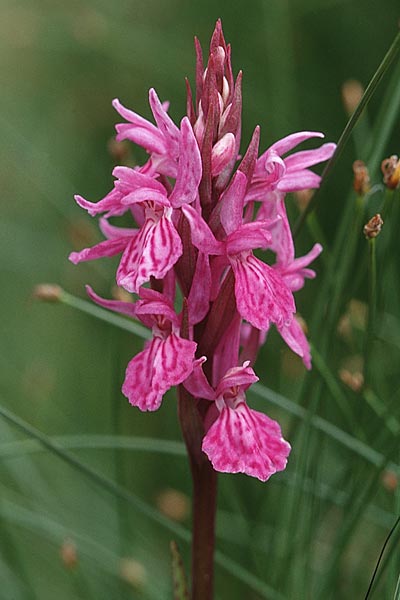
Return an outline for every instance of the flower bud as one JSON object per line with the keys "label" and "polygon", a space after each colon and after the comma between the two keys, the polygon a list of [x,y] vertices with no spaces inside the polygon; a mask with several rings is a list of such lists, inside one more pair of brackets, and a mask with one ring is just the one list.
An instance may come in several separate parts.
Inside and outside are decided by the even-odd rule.
{"label": "flower bud", "polygon": [[230,162],[234,156],[235,152],[236,145],[235,136],[231,133],[227,133],[215,144],[212,150],[211,164],[212,166],[212,175],[215,176],[219,175],[223,170]]}
{"label": "flower bud", "polygon": [[367,239],[371,239],[377,237],[381,230],[383,224],[383,220],[380,214],[375,214],[368,222],[363,229],[364,234]]}
{"label": "flower bud", "polygon": [[63,291],[61,287],[55,284],[39,284],[34,287],[33,293],[33,297],[40,300],[50,302],[56,302],[60,301],[61,297]]}
{"label": "flower bud", "polygon": [[342,87],[342,98],[344,106],[346,111],[349,115],[353,113],[360,101],[364,93],[364,89],[362,85],[359,81],[352,79],[345,81]]}
{"label": "flower bud", "polygon": [[381,169],[384,176],[383,180],[385,185],[390,189],[395,189],[399,187],[400,183],[400,161],[397,155],[393,155],[388,158],[384,159],[381,164]]}
{"label": "flower bud", "polygon": [[353,171],[354,175],[353,184],[353,188],[356,193],[363,196],[370,190],[370,179],[368,169],[363,161],[357,159],[353,164]]}

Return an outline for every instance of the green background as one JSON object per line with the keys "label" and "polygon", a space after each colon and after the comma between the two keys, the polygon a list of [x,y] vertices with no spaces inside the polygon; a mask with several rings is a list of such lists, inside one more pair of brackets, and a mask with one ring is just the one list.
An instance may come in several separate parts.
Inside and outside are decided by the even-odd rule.
{"label": "green background", "polygon": [[[117,497],[48,450],[42,450],[1,416],[0,423],[0,599],[148,599],[172,598],[169,540],[177,539],[187,568],[190,564],[189,547],[179,536],[182,530],[170,531],[147,508],[159,509],[158,495],[170,487],[190,497],[190,480],[185,456],[166,452],[159,440],[180,440],[174,393],[169,394],[157,414],[143,414],[128,405],[120,390],[127,361],[142,347],[141,339],[66,306],[37,303],[31,295],[36,283],[56,282],[73,295],[84,297],[84,283],[90,283],[98,293],[110,297],[116,261],[108,260],[74,266],[67,261],[68,253],[101,240],[95,221],[77,207],[72,197],[76,192],[95,202],[111,189],[114,162],[107,147],[118,117],[110,105],[114,97],[149,119],[147,90],[154,86],[162,100],[171,100],[170,113],[177,123],[185,111],[185,75],[194,83],[193,35],[197,35],[206,49],[216,19],[221,16],[226,39],[232,44],[234,73],[243,68],[243,149],[256,123],[262,126],[261,148],[296,130],[324,131],[327,141],[337,141],[348,119],[340,97],[343,81],[354,78],[367,85],[398,30],[398,1],[282,0],[243,2],[124,1],[0,0],[0,21],[1,345],[0,380],[1,404],[50,437],[61,436],[80,460],[135,494],[145,505]],[[378,253],[378,314],[385,326],[386,340],[374,344],[370,386],[375,397],[351,391],[338,378],[339,369],[364,351],[365,328],[355,326],[350,341],[338,336],[336,325],[352,298],[368,301],[368,247],[351,207],[357,203],[350,193],[353,160],[370,158],[386,118],[391,119],[379,160],[399,151],[400,129],[397,108],[399,69],[397,60],[381,84],[319,197],[317,216],[297,237],[298,254],[308,251],[320,232],[326,244],[325,257],[317,261],[318,278],[297,295],[299,310],[310,325],[311,340],[321,355],[318,368],[306,380],[301,364],[272,332],[255,368],[263,384],[305,407],[306,418],[294,419],[279,396],[273,402],[249,395],[252,406],[279,420],[294,447],[288,469],[265,484],[241,475],[221,475],[216,547],[223,553],[216,568],[217,598],[363,598],[383,541],[399,510],[400,495],[384,487],[380,472],[399,457],[397,424],[400,346],[398,247],[396,243],[396,193],[386,239]],[[375,597],[393,598],[400,562],[394,544]],[[139,561],[146,575],[134,586],[121,578],[121,558]],[[96,448],[95,436],[128,436],[140,449],[117,450],[115,437],[104,450]],[[321,416],[354,441],[344,443],[309,422],[313,413]],[[74,540],[78,556],[76,568],[66,568],[59,554],[64,539]],[[380,187],[367,208],[370,217],[385,199]],[[368,458],[357,450],[357,439],[373,452]],[[298,212],[293,199],[287,200],[293,219]],[[331,328],[323,328],[332,301]],[[371,174],[374,185],[382,181],[377,169]],[[143,154],[133,148],[134,159],[143,160]],[[190,528],[190,516],[183,517],[184,526]],[[342,224],[342,237],[334,248]]]}

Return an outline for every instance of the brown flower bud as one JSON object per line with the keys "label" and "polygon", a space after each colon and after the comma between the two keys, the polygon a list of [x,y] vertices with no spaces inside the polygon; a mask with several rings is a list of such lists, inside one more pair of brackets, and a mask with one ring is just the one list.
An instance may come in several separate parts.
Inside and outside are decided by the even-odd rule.
{"label": "brown flower bud", "polygon": [[121,141],[114,140],[116,138],[111,138],[108,142],[108,151],[112,158],[119,164],[123,164],[127,163],[130,156],[130,149],[129,145],[125,140]]}
{"label": "brown flower bud", "polygon": [[60,301],[61,297],[63,291],[61,287],[55,284],[49,284],[39,284],[34,287],[33,293],[33,297],[40,300],[50,302],[56,302]]}
{"label": "brown flower bud", "polygon": [[147,572],[145,567],[142,563],[131,557],[127,557],[122,559],[121,558],[119,573],[120,571],[120,577],[127,583],[133,587],[137,589],[141,589],[145,585],[147,578]]}
{"label": "brown flower bud", "polygon": [[344,384],[355,392],[359,392],[362,388],[364,383],[364,378],[362,373],[358,371],[352,372],[349,370],[344,368],[339,370],[339,376],[341,380]]}
{"label": "brown flower bud", "polygon": [[78,560],[77,551],[75,543],[69,539],[65,539],[61,546],[60,550],[60,554],[62,561],[64,565],[67,569],[72,569],[76,567]]}
{"label": "brown flower bud", "polygon": [[383,178],[384,184],[390,189],[397,189],[400,185],[400,161],[397,155],[393,155],[388,158],[384,159],[381,164],[381,169],[384,177]]}
{"label": "brown flower bud", "polygon": [[356,160],[353,164],[353,170],[354,176],[353,183],[353,187],[356,193],[360,195],[365,195],[370,189],[370,178],[368,170],[364,162],[360,160]]}
{"label": "brown flower bud", "polygon": [[356,80],[352,79],[344,82],[342,86],[342,98],[345,109],[348,114],[352,114],[356,108],[360,101],[364,93],[364,89],[361,83]]}
{"label": "brown flower bud", "polygon": [[159,493],[156,501],[158,509],[166,516],[175,521],[183,521],[188,517],[190,510],[190,503],[186,495],[177,490],[167,488]]}
{"label": "brown flower bud", "polygon": [[398,486],[399,481],[398,476],[396,473],[390,470],[385,470],[382,474],[382,481],[383,485],[388,491],[393,492],[395,491]]}
{"label": "brown flower bud", "polygon": [[303,212],[307,207],[313,195],[314,191],[314,190],[310,189],[306,189],[304,190],[296,191],[294,194],[300,212]]}
{"label": "brown flower bud", "polygon": [[383,224],[383,220],[380,214],[376,214],[370,219],[363,229],[364,234],[367,239],[371,239],[377,237],[381,230]]}

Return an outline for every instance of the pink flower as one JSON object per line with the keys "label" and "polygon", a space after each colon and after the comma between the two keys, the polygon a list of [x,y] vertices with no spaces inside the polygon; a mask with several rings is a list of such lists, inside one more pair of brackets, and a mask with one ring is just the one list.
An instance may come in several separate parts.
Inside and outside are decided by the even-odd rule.
{"label": "pink flower", "polygon": [[207,455],[217,471],[233,473],[241,472],[265,481],[273,474],[285,468],[290,450],[290,446],[283,438],[279,424],[264,414],[249,408],[246,402],[245,392],[252,383],[257,382],[258,378],[246,361],[243,366],[229,369],[214,391],[208,383],[201,369],[199,360],[192,374],[184,384],[194,397],[201,397],[214,402],[218,410],[218,415],[209,428],[203,440],[202,449]]}
{"label": "pink flower", "polygon": [[136,406],[143,411],[153,411],[158,409],[161,403],[163,395],[172,387],[180,384],[189,376],[193,369],[194,357],[197,345],[195,342],[182,338],[179,333],[180,321],[174,310],[170,301],[157,291],[143,289],[140,300],[135,303],[105,300],[94,293],[91,288],[87,286],[88,295],[100,306],[137,318],[144,324],[152,330],[152,339],[146,344],[145,349],[134,357],[128,364],[122,391],[132,405]]}

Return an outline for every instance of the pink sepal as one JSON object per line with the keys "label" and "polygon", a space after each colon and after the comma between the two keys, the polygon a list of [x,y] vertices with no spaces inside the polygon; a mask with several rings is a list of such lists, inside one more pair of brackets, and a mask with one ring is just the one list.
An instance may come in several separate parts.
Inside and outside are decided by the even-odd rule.
{"label": "pink sepal", "polygon": [[85,288],[88,295],[95,303],[104,308],[135,318],[136,316],[136,304],[132,302],[126,302],[114,300],[108,300],[101,297],[97,295],[89,285],[86,285]]}
{"label": "pink sepal", "polygon": [[279,181],[275,188],[279,191],[287,193],[301,190],[318,188],[321,181],[321,177],[311,171],[304,169],[306,170],[295,171],[290,173],[286,173],[284,177]]}
{"label": "pink sepal", "polygon": [[128,291],[137,293],[140,286],[153,276],[158,279],[162,279],[177,261],[182,253],[182,243],[179,235],[170,219],[164,215],[156,223],[148,219],[137,235],[126,248],[117,271],[117,283]]}
{"label": "pink sepal", "polygon": [[188,299],[189,321],[190,325],[194,325],[203,320],[209,310],[211,290],[211,273],[208,255],[199,251],[197,256],[196,267],[189,294]]}
{"label": "pink sepal", "polygon": [[[227,254],[237,254],[245,250],[251,250],[257,248],[266,248],[271,245],[272,237],[270,231],[271,227],[275,227],[275,222],[268,220],[261,221],[258,221],[246,223],[240,226],[239,229],[229,235],[226,241]],[[277,220],[281,220],[279,216]]]}
{"label": "pink sepal", "polygon": [[240,171],[236,171],[228,187],[219,200],[220,206],[220,216],[221,222],[227,235],[237,230],[242,225],[244,200],[247,184],[247,178],[245,174]]}
{"label": "pink sepal", "polygon": [[315,271],[311,269],[306,268],[309,264],[319,256],[323,249],[321,244],[317,243],[313,247],[306,255],[292,260],[286,265],[277,264],[275,268],[278,270],[286,284],[292,291],[298,291],[303,287],[305,278],[311,279],[315,277]]}
{"label": "pink sepal", "polygon": [[203,440],[202,448],[217,471],[232,473],[241,472],[265,481],[276,472],[285,469],[290,451],[290,445],[284,440],[278,423],[261,413],[250,409],[245,403],[241,402],[234,408],[225,406],[219,416],[209,430]]}
{"label": "pink sepal", "polygon": [[288,327],[284,325],[278,329],[280,334],[291,350],[301,357],[305,366],[309,371],[311,368],[311,353],[308,341],[301,327],[295,317],[293,319]]}
{"label": "pink sepal", "polygon": [[176,156],[178,155],[179,147],[180,133],[178,128],[167,113],[168,103],[161,103],[155,90],[152,87],[149,91],[149,102],[153,115],[158,127],[159,131],[161,131],[167,141],[170,151]]}
{"label": "pink sepal", "polygon": [[235,277],[235,293],[238,310],[242,317],[255,327],[262,330],[268,329],[270,322],[274,322],[279,326],[285,323],[290,323],[292,315],[295,311],[295,303],[291,292],[282,278],[273,268],[259,260],[250,252],[243,252],[238,255],[229,257]]}
{"label": "pink sepal", "polygon": [[131,238],[136,236],[139,230],[134,228],[124,228],[111,225],[105,217],[101,217],[99,220],[99,227],[104,236],[108,239],[116,239],[124,237],[129,237]]}
{"label": "pink sepal", "polygon": [[69,258],[70,261],[75,264],[85,261],[93,260],[104,257],[111,257],[124,251],[129,243],[129,238],[125,237],[107,240],[106,240],[92,247],[84,249],[78,252],[74,252],[70,253]]}
{"label": "pink sepal", "polygon": [[200,214],[190,205],[183,205],[182,210],[189,223],[191,230],[191,237],[193,245],[201,251],[208,254],[215,255],[224,254],[225,246],[222,242],[216,240],[211,230]]}
{"label": "pink sepal", "polygon": [[279,140],[270,146],[264,154],[259,157],[259,161],[267,153],[272,150],[281,156],[285,154],[304,141],[308,139],[315,138],[324,138],[324,134],[319,132],[304,131],[291,134]]}
{"label": "pink sepal", "polygon": [[149,188],[157,191],[166,196],[166,191],[164,187],[160,182],[139,170],[124,166],[118,166],[113,169],[112,175],[118,180],[116,184],[121,192],[125,194],[129,193],[136,189]]}
{"label": "pink sepal", "polygon": [[108,212],[108,216],[119,216],[125,213],[127,209],[121,203],[122,194],[117,189],[113,189],[101,200],[96,203],[89,202],[79,195],[75,195],[74,198],[78,205],[89,213],[90,216],[94,216],[100,213]]}
{"label": "pink sepal", "polygon": [[206,357],[202,357],[194,361],[192,372],[184,382],[183,385],[194,398],[198,399],[203,398],[201,399],[214,400],[215,398],[215,392],[208,382],[201,365],[206,361]]}
{"label": "pink sepal", "polygon": [[185,204],[190,204],[195,200],[198,193],[198,188],[202,175],[202,166],[201,157],[197,142],[188,118],[184,117],[181,122],[181,136],[179,150],[179,156],[178,171],[174,188],[169,198],[170,203],[175,209]]}
{"label": "pink sepal", "polygon": [[155,336],[146,348],[132,359],[128,365],[122,391],[132,405],[136,406],[143,411],[153,411],[158,409],[161,403],[163,395],[173,386],[180,384],[188,377],[193,368],[194,357],[197,345],[196,343],[179,337],[176,333],[171,333],[165,340]]}
{"label": "pink sepal", "polygon": [[285,160],[286,172],[298,171],[323,162],[331,158],[336,149],[336,143],[326,143],[318,148],[310,150],[300,151],[289,156]]}

